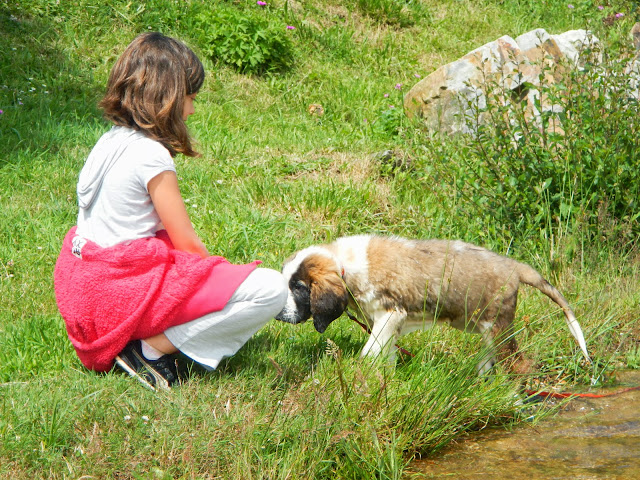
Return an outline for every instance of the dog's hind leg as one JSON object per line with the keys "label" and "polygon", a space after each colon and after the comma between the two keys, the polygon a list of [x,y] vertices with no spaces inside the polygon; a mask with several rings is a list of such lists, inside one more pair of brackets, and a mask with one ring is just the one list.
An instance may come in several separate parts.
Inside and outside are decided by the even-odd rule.
{"label": "dog's hind leg", "polygon": [[494,366],[496,362],[496,348],[492,323],[486,322],[481,322],[478,326],[484,342],[484,348],[482,357],[477,366],[478,374],[481,375],[488,373]]}
{"label": "dog's hind leg", "polygon": [[373,325],[370,336],[362,351],[362,356],[378,356],[382,353],[387,354],[391,361],[395,355],[395,340],[399,334],[406,317],[406,313],[398,310],[390,311],[377,311],[373,317]]}
{"label": "dog's hind leg", "polygon": [[478,364],[477,368],[480,375],[487,373],[499,362],[503,364],[505,369],[513,373],[522,374],[529,373],[531,366],[530,360],[526,359],[519,350],[517,343],[513,335],[513,326],[510,325],[505,328],[500,327],[501,322],[489,323],[491,322],[482,322],[480,326],[481,333],[485,344],[485,352],[481,360]]}

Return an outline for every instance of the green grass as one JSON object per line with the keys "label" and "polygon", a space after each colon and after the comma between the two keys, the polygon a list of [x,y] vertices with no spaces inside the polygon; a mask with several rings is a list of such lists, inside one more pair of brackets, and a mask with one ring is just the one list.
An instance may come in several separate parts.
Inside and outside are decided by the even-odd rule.
{"label": "green grass", "polygon": [[[376,0],[273,2],[262,12],[254,2],[157,0],[145,3],[80,0],[74,3],[29,0],[0,4],[0,244],[0,478],[56,478],[198,479],[213,478],[401,478],[408,462],[419,455],[428,456],[466,433],[495,426],[519,424],[531,413],[516,404],[517,386],[588,390],[592,377],[604,383],[615,368],[638,368],[639,311],[637,229],[622,229],[614,211],[590,218],[579,204],[562,216],[538,203],[548,221],[540,226],[533,216],[510,224],[493,212],[479,210],[446,176],[465,162],[474,167],[482,163],[469,140],[432,138],[401,115],[402,95],[422,76],[505,33],[513,37],[540,26],[553,33],[589,26],[614,54],[622,51],[634,18],[633,1],[609,1],[602,12],[591,1],[576,1],[572,10],[560,2]],[[484,245],[534,265],[562,291],[576,311],[596,365],[585,366],[557,308],[536,291],[522,287],[518,312],[518,341],[537,368],[528,378],[511,378],[499,369],[482,380],[473,372],[482,350],[477,337],[444,328],[408,335],[399,342],[416,356],[400,358],[395,368],[358,359],[367,336],[345,316],[319,336],[309,323],[298,327],[272,321],[236,355],[211,374],[194,367],[191,381],[167,394],[153,394],[119,374],[96,375],[82,368],[67,338],[53,295],[53,267],[64,235],[76,218],[75,182],[86,155],[107,126],[96,106],[114,59],[137,33],[152,28],[181,37],[201,53],[207,50],[207,29],[194,29],[194,16],[204,6],[261,17],[290,40],[294,59],[290,68],[264,75],[243,74],[202,54],[208,76],[190,124],[203,156],[195,159],[177,158],[182,190],[195,226],[210,250],[240,264],[257,258],[277,270],[293,250],[348,234],[375,232],[415,237],[459,238]],[[603,128],[587,104],[579,114],[581,130],[568,139],[578,146],[590,128]],[[376,158],[387,149],[405,161],[399,168]],[[323,117],[310,116],[308,106],[315,103],[324,107]],[[602,23],[617,11],[626,13],[623,19]],[[487,146],[499,148],[499,140],[487,133]],[[602,162],[600,143],[594,142],[593,157]],[[627,127],[638,131],[637,116],[631,116]]]}

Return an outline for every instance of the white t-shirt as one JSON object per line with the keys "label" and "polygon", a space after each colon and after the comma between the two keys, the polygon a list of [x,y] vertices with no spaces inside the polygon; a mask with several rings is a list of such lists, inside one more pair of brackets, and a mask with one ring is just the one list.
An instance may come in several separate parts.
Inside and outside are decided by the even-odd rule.
{"label": "white t-shirt", "polygon": [[79,208],[76,234],[92,241],[103,247],[107,247],[127,241],[154,236],[157,230],[163,228],[153,204],[147,188],[148,182],[163,171],[176,171],[174,162],[169,152],[163,145],[140,132],[126,127],[115,126],[101,137],[91,152],[80,174],[77,189]]}

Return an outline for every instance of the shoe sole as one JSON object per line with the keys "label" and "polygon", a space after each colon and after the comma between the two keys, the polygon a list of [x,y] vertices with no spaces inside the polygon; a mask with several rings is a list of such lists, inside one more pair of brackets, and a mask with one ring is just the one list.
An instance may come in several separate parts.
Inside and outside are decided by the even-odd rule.
{"label": "shoe sole", "polygon": [[[166,379],[160,375],[151,368],[146,369],[149,374],[151,374],[156,382],[155,386],[130,367],[120,356],[116,356],[115,363],[126,372],[145,386],[153,391],[164,390],[170,390],[170,387]],[[144,366],[147,363],[134,351],[133,353]]]}

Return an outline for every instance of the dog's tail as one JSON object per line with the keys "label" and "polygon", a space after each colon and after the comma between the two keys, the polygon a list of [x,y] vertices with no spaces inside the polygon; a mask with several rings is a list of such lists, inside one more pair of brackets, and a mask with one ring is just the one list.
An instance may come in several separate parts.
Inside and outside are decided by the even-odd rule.
{"label": "dog's tail", "polygon": [[564,296],[552,285],[545,279],[532,267],[525,264],[519,263],[518,271],[521,282],[538,289],[562,308],[566,322],[571,333],[578,343],[586,360],[591,364],[591,360],[587,350],[586,343],[580,326],[573,312]]}

